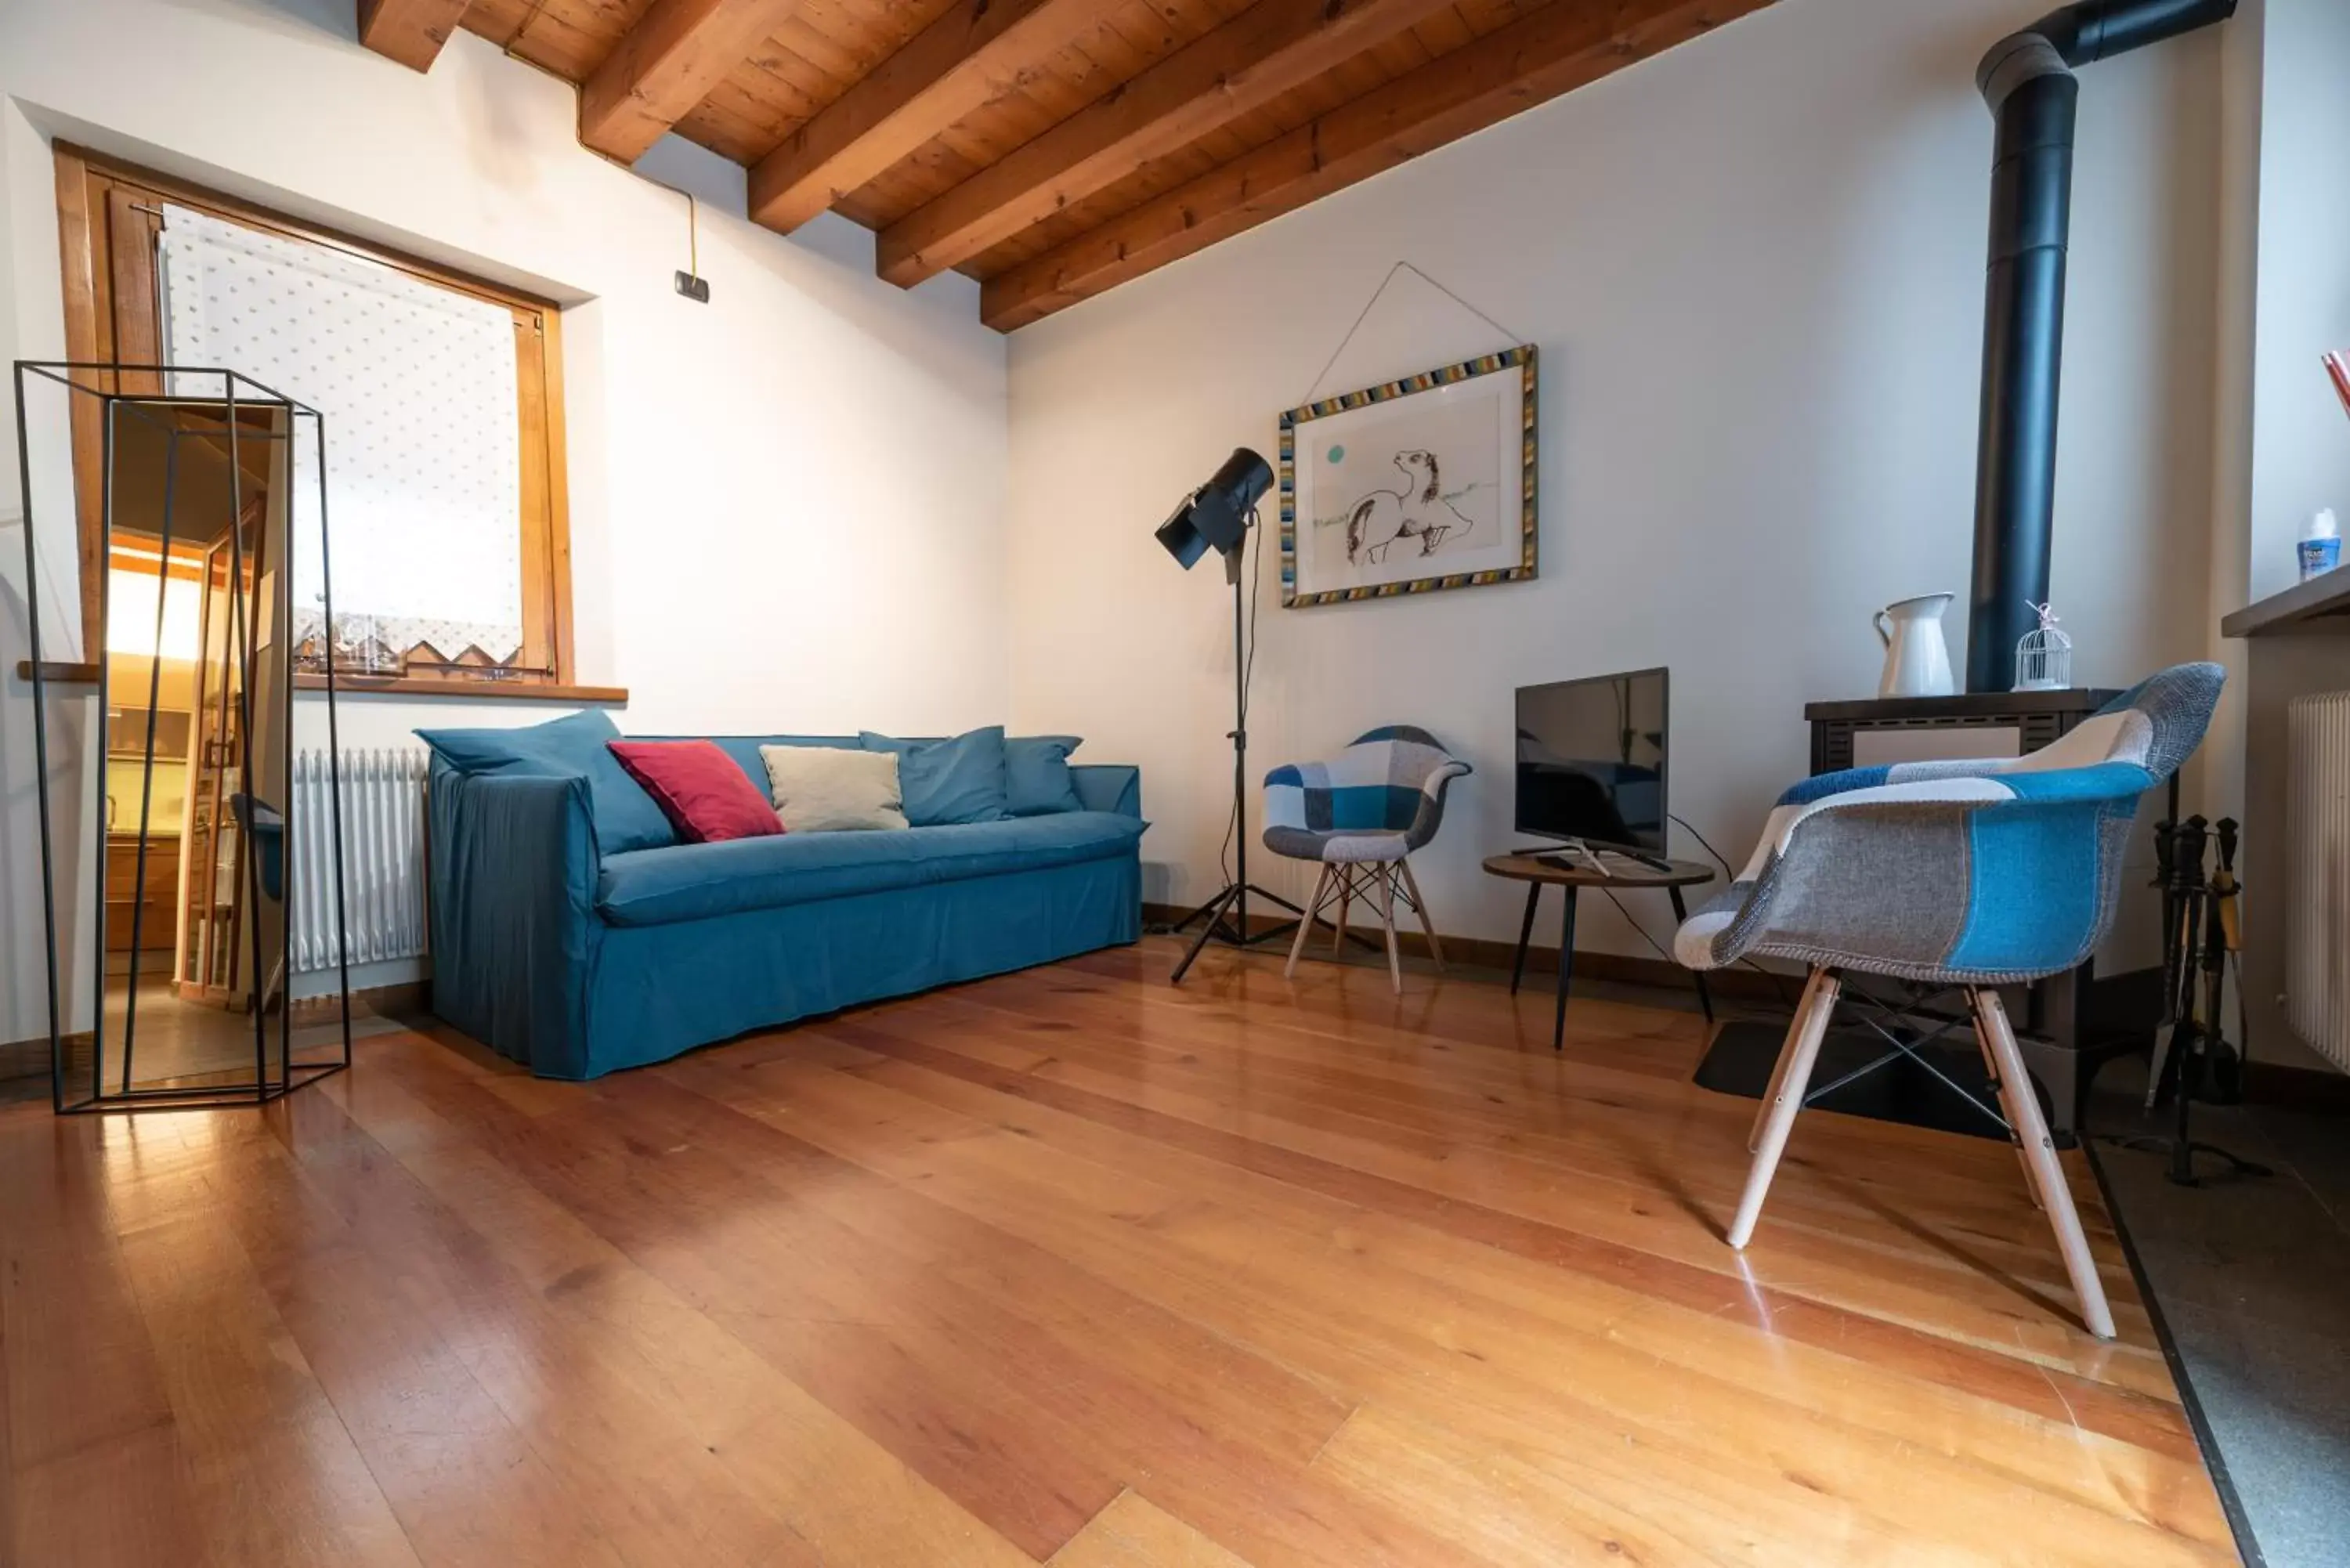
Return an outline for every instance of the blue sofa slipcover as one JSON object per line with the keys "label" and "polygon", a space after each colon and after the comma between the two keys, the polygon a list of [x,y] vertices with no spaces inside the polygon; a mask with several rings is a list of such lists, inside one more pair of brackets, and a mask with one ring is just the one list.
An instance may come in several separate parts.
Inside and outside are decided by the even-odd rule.
{"label": "blue sofa slipcover", "polygon": [[[587,776],[462,773],[435,757],[429,796],[432,1012],[538,1075],[578,1080],[667,1059],[694,1047],[844,1007],[1031,966],[1139,939],[1139,770],[1071,763],[1081,809],[993,822],[880,832],[807,834],[601,853]],[[858,745],[856,737],[711,737],[764,787],[762,743]]]}

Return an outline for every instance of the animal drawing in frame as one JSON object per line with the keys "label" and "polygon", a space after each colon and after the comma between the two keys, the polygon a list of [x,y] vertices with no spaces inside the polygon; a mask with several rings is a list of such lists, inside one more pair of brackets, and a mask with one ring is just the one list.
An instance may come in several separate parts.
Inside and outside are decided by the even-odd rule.
{"label": "animal drawing in frame", "polygon": [[1292,410],[1281,417],[1282,603],[1292,607],[1534,578],[1537,568],[1536,450],[1537,439],[1536,349],[1523,346]]}

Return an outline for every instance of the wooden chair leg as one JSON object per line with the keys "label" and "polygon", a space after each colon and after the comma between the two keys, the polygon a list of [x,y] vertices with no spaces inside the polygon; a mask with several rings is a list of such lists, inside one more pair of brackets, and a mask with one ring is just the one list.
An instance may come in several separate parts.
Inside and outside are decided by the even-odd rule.
{"label": "wooden chair leg", "polygon": [[[2020,1136],[2015,1135],[2011,1118],[2011,1141],[2016,1154],[2024,1183],[2034,1207],[2044,1211],[2045,1204]],[[1979,1022],[1973,1032],[1989,1082],[1995,1087],[2002,1083],[2002,1076],[1987,1035]],[[2002,1094],[2000,1099],[2002,1114],[2007,1115],[2005,1099]],[[1971,991],[1969,1004],[1972,1008]]]}
{"label": "wooden chair leg", "polygon": [[1418,915],[1430,948],[1432,960],[1439,972],[1444,972],[1444,961],[1440,940],[1426,903],[1407,859],[1399,863],[1407,892]]}
{"label": "wooden chair leg", "polygon": [[1342,863],[1335,867],[1336,888],[1337,908],[1331,954],[1336,958],[1341,955],[1347,935],[1349,904],[1356,892],[1353,864]]}
{"label": "wooden chair leg", "polygon": [[1772,1108],[1778,1097],[1793,1057],[1795,1034],[1794,1023],[1807,1016],[1823,971],[1814,969],[1808,976],[1794,1012],[1790,1029],[1776,1057],[1769,1084],[1758,1105],[1751,1128],[1747,1146],[1751,1155],[1759,1147],[1764,1126]]}
{"label": "wooden chair leg", "polygon": [[1768,1110],[1762,1136],[1736,1214],[1727,1234],[1728,1244],[1742,1251],[1751,1238],[1796,1116],[1801,1108],[1820,1046],[1841,990],[1841,981],[1831,972],[1817,971],[1806,992],[1806,1003],[1791,1022],[1783,1072]]}
{"label": "wooden chair leg", "polygon": [[1316,915],[1322,908],[1331,875],[1331,867],[1326,862],[1319,866],[1315,887],[1306,907],[1305,913],[1301,917],[1284,971],[1285,978],[1293,979]]}
{"label": "wooden chair leg", "polygon": [[1985,1047],[1992,1058],[2007,1116],[2023,1150],[2027,1171],[2051,1224],[2087,1327],[2099,1339],[2114,1339],[2116,1327],[2093,1254],[2090,1251],[2070,1190],[2004,1008],[1995,990],[1981,987],[1969,994]]}
{"label": "wooden chair leg", "polygon": [[1395,874],[1393,866],[1382,864],[1373,868],[1378,897],[1379,910],[1383,926],[1393,989],[1398,996],[1402,994],[1399,946],[1394,917]]}

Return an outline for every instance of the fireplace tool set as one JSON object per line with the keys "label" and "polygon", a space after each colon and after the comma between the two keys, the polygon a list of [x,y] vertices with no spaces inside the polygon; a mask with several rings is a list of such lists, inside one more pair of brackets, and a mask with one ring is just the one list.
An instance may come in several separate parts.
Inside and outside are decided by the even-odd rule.
{"label": "fireplace tool set", "polygon": [[[2151,1111],[2167,1092],[2173,1099],[2176,1120],[2171,1137],[2126,1139],[2126,1145],[2168,1153],[2170,1180],[2184,1185],[2198,1184],[2193,1160],[2199,1152],[2220,1158],[2238,1175],[2267,1176],[2269,1168],[2191,1137],[2191,1105],[2198,1099],[2225,1106],[2241,1101],[2244,1063],[2238,880],[2234,869],[2240,825],[2230,817],[2210,826],[2199,815],[2179,822],[2167,819],[2155,824],[2158,886],[2163,901],[2163,1012],[2150,1065],[2145,1106]],[[2237,1041],[2229,1041],[2223,1021],[2229,972],[2232,968],[2239,994]],[[2207,854],[2216,842],[2216,863],[2207,871]]]}

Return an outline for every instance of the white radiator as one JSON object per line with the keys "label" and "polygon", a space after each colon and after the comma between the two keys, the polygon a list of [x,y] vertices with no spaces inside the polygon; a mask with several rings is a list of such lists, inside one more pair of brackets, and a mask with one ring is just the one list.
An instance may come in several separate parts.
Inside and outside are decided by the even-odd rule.
{"label": "white radiator", "polygon": [[[356,964],[422,956],[426,951],[422,800],[428,754],[420,749],[345,752],[341,770],[344,888],[350,962]],[[333,815],[327,751],[301,750],[295,756],[286,869],[291,882],[292,968],[296,973],[335,970]]]}
{"label": "white radiator", "polygon": [[2350,1071],[2350,691],[2303,696],[2289,702],[2287,730],[2289,875],[2285,963],[2288,1022],[2300,1039],[2345,1071]]}

